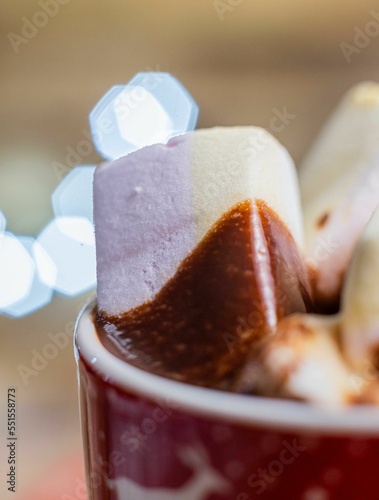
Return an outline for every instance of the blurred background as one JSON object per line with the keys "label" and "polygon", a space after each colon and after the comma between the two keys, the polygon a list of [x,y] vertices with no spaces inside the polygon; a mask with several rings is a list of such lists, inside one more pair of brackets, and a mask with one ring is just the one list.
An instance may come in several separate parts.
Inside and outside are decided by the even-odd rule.
{"label": "blurred background", "polygon": [[[372,0],[321,0],[314,2],[291,0],[258,2],[251,0],[193,0],[189,2],[145,0],[134,1],[116,0],[101,1],[85,0],[0,0],[0,209],[6,220],[6,230],[14,234],[37,238],[54,216],[51,195],[74,164],[95,164],[101,159],[92,147],[74,155],[88,130],[88,113],[112,85],[128,82],[136,72],[154,70],[170,72],[184,84],[200,106],[199,126],[254,124],[268,128],[289,150],[296,162],[300,160],[338,99],[352,85],[363,80],[379,80],[379,5]],[[89,283],[65,294],[45,295],[46,306],[22,317],[0,313],[0,421],[4,423],[7,387],[16,386],[18,401],[18,499],[40,499],[84,498],[77,492],[82,476],[75,365],[72,346],[72,328],[79,309],[93,292]],[[283,127],[273,129],[270,124],[277,114],[288,114]],[[52,336],[62,342],[56,350],[48,351]],[[3,475],[0,480],[1,498],[8,498]],[[5,470],[3,440],[0,455],[0,472]],[[33,240],[26,240],[26,246],[33,244]]]}

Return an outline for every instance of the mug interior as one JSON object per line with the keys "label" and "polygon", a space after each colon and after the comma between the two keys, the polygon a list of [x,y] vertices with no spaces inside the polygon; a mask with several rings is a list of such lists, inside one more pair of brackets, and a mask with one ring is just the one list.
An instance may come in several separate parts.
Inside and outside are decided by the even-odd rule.
{"label": "mug interior", "polygon": [[229,393],[217,390],[194,386],[162,377],[145,371],[126,363],[108,351],[100,342],[91,316],[96,303],[94,300],[84,308],[79,315],[75,330],[75,351],[77,359],[80,355],[97,375],[106,381],[129,393],[156,401],[164,399],[178,406],[181,410],[193,414],[221,421],[257,427],[270,428],[282,431],[294,431],[304,430],[318,434],[379,436],[379,408],[367,405],[344,407],[317,406],[301,402],[287,400]]}

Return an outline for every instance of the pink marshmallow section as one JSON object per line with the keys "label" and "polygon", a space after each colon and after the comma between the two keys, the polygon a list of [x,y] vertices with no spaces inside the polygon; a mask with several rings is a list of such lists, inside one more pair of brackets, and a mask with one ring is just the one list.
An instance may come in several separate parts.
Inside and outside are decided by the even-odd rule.
{"label": "pink marshmallow section", "polygon": [[[173,139],[166,145],[153,145],[101,166],[96,170],[94,184],[94,212],[97,255],[98,301],[99,309],[109,315],[119,315],[152,299],[176,272],[183,259],[189,255],[217,221],[237,203],[248,200],[264,200],[273,211],[278,214],[297,242],[301,246],[301,215],[299,195],[295,169],[291,158],[281,145],[264,130],[254,127],[218,127],[196,131]],[[252,146],[255,140],[264,137],[263,146],[258,150]]]}
{"label": "pink marshmallow section", "polygon": [[178,137],[167,145],[155,145],[144,148],[117,160],[100,166],[95,173],[94,188],[94,212],[97,254],[98,308],[110,315],[118,315],[151,299],[157,292],[174,274],[179,264],[193,248],[195,241],[195,226],[192,207],[192,194],[189,143],[184,137]]}

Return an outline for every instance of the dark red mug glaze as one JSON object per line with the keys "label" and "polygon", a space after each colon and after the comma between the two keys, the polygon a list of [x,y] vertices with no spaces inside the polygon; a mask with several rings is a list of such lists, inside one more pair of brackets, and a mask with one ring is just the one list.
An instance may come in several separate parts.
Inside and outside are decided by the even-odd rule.
{"label": "dark red mug glaze", "polygon": [[249,500],[260,498],[270,500],[379,500],[379,411],[375,408],[353,408],[344,410],[312,408],[302,403],[229,394],[209,389],[197,388],[147,373],[128,365],[123,371],[122,362],[105,350],[98,340],[90,316],[91,305],[79,317],[76,332],[76,348],[79,374],[82,423],[88,493],[88,500]]}

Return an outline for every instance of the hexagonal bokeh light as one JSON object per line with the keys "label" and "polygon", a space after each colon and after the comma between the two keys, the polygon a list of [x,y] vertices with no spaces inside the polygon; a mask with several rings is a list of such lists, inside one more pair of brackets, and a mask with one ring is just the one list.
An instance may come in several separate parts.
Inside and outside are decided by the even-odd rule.
{"label": "hexagonal bokeh light", "polygon": [[95,286],[96,282],[96,273],[95,242],[93,225],[88,219],[81,217],[57,217],[43,230],[37,240],[41,245],[57,268],[57,278],[54,286],[55,290],[65,295],[74,296],[89,290]]}
{"label": "hexagonal bokeh light", "polygon": [[4,233],[0,239],[0,311],[3,312],[8,308],[27,297],[32,287],[36,265],[33,260],[23,245],[16,237],[9,233]]}
{"label": "hexagonal bokeh light", "polygon": [[197,123],[198,107],[193,98],[179,81],[168,73],[151,72],[137,74],[127,85],[120,85],[112,87],[97,104],[90,115],[90,124],[93,140],[97,150],[106,159],[113,160],[125,155],[142,147],[156,143],[165,143],[173,137],[194,129]]}
{"label": "hexagonal bokeh light", "polygon": [[30,287],[23,297],[8,306],[3,308],[2,313],[15,317],[20,317],[33,312],[47,305],[51,300],[53,294],[53,290],[52,286],[54,285],[57,273],[57,269],[39,243],[33,237],[19,237],[18,240],[33,260],[33,276]]}
{"label": "hexagonal bokeh light", "polygon": [[64,178],[52,195],[53,210],[56,217],[67,216],[71,216],[84,217],[93,222],[92,194],[93,190],[93,176],[96,167],[92,165],[77,166],[67,175]]}
{"label": "hexagonal bokeh light", "polygon": [[[49,303],[55,290],[65,295],[76,296],[96,286],[96,261],[92,206],[93,175],[96,167],[92,165],[83,165],[75,168],[64,178],[51,196],[55,217],[40,234],[36,241],[33,237],[17,237],[6,231],[6,218],[0,210],[0,313],[18,317],[31,313]],[[148,72],[137,74],[127,85],[113,86],[97,104],[90,115],[90,124],[94,144],[101,155],[108,160],[113,160],[145,146],[156,143],[166,143],[170,138],[195,129],[198,115],[198,106],[192,97],[179,81],[167,73]]]}

